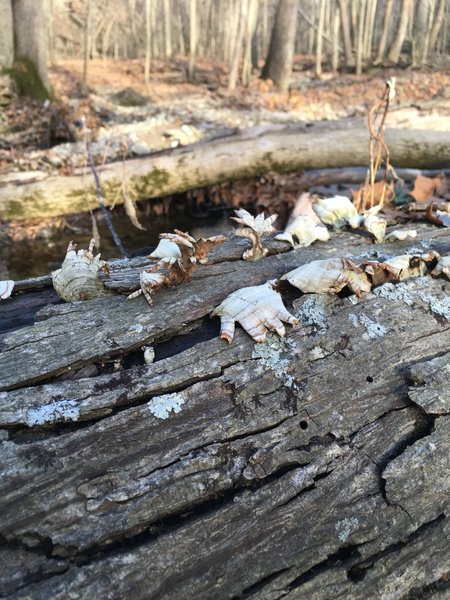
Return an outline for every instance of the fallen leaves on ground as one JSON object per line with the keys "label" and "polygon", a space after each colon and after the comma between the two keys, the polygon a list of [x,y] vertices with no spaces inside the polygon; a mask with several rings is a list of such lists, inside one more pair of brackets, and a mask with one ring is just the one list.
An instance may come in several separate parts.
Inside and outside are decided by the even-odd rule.
{"label": "fallen leaves on ground", "polygon": [[426,202],[435,195],[440,196],[447,192],[449,187],[444,174],[441,174],[436,177],[431,178],[420,175],[417,175],[411,195],[417,202]]}

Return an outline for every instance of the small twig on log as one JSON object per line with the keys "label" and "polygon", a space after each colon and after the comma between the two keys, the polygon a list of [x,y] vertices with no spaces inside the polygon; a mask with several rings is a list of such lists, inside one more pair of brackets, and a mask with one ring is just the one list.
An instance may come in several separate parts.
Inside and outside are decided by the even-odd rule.
{"label": "small twig on log", "polygon": [[90,145],[87,138],[86,125],[86,120],[84,116],[82,119],[86,150],[88,162],[94,177],[97,193],[97,198],[108,228],[112,236],[114,242],[119,251],[124,258],[128,256],[128,254],[124,248],[118,234],[115,229],[111,219],[111,217],[104,203],[100,181],[95,166],[90,149]]}

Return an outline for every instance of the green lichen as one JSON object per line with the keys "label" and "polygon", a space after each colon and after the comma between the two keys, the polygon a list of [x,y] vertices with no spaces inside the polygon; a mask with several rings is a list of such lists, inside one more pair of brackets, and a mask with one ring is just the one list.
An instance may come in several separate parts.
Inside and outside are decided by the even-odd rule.
{"label": "green lichen", "polygon": [[162,194],[167,191],[167,187],[170,182],[170,173],[164,169],[153,168],[148,174],[132,177],[130,181],[133,188],[136,193],[138,198],[143,198],[157,195],[158,193]]}

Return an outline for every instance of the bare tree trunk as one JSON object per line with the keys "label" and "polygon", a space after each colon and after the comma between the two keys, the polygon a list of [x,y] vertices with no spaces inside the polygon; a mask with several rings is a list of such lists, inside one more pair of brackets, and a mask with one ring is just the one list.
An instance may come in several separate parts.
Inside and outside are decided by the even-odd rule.
{"label": "bare tree trunk", "polygon": [[435,4],[435,0],[429,0],[428,20],[424,37],[424,41],[422,53],[420,58],[421,64],[426,64],[428,57],[430,42],[430,37],[434,21],[435,8],[436,8]]}
{"label": "bare tree trunk", "polygon": [[55,58],[54,45],[53,15],[54,11],[53,0],[44,0],[45,12],[46,27],[47,33],[47,42],[48,62],[50,65],[54,63]]}
{"label": "bare tree trunk", "polygon": [[150,29],[151,35],[150,33],[151,43],[151,52],[152,58],[156,58],[160,56],[159,45],[158,47],[157,25],[156,0],[152,0],[150,6]]}
{"label": "bare tree trunk", "polygon": [[194,72],[196,51],[197,39],[197,27],[196,21],[197,15],[196,4],[196,0],[190,0],[190,18],[189,20],[190,24],[189,47],[188,77],[188,81],[192,82],[194,78]]}
{"label": "bare tree trunk", "polygon": [[233,55],[232,64],[231,64],[228,88],[231,91],[235,89],[237,81],[237,76],[242,52],[242,48],[246,27],[248,16],[248,8],[249,0],[241,0],[241,4],[238,28]]}
{"label": "bare tree trunk", "polygon": [[383,27],[378,49],[376,60],[374,61],[374,65],[381,64],[384,60],[387,44],[389,34],[392,24],[391,19],[394,0],[386,0],[383,23]]}
{"label": "bare tree trunk", "polygon": [[357,18],[357,31],[356,54],[356,74],[361,76],[362,70],[362,66],[364,47],[363,48],[364,41],[363,37],[364,31],[364,24],[367,5],[367,0],[359,0],[358,6],[359,12]]}
{"label": "bare tree trunk", "polygon": [[348,8],[347,0],[339,0],[339,4],[341,21],[343,36],[345,57],[347,66],[350,66],[354,64],[354,61],[352,51],[352,45],[350,29],[350,24]]}
{"label": "bare tree trunk", "polygon": [[275,84],[279,90],[286,91],[289,86],[292,68],[297,22],[297,12],[298,0],[280,0],[275,18],[275,22],[272,32],[268,56],[261,75],[262,79],[271,79]]}
{"label": "bare tree trunk", "polygon": [[145,41],[146,39],[145,54],[144,77],[145,84],[149,83],[150,64],[152,47],[151,44],[151,36],[152,38],[151,29],[151,0],[146,0],[145,7],[145,14],[146,34]]}
{"label": "bare tree trunk", "polygon": [[47,46],[47,26],[44,9],[44,0],[35,0],[33,3],[26,0],[16,0],[12,3],[13,13],[14,32],[15,44],[15,58],[22,57],[33,63],[36,68],[43,85],[47,90],[49,86],[47,64],[48,57]]}
{"label": "bare tree trunk", "polygon": [[184,9],[184,4],[179,6],[177,12],[178,16],[177,23],[178,27],[179,49],[181,55],[186,57],[186,45],[185,41],[184,20],[184,14],[183,7]]}
{"label": "bare tree trunk", "polygon": [[170,0],[164,0],[164,21],[165,49],[165,53],[166,57],[172,56],[172,49],[171,26],[171,19]]}
{"label": "bare tree trunk", "polygon": [[92,0],[87,0],[86,19],[84,29],[84,55],[83,70],[82,81],[85,88],[87,87],[88,69],[89,56],[90,44],[91,27],[92,5]]}
{"label": "bare tree trunk", "polygon": [[0,0],[0,22],[3,24],[0,28],[0,70],[3,68],[8,69],[12,66],[14,58],[14,43],[13,14],[11,0]]}
{"label": "bare tree trunk", "polygon": [[332,56],[331,60],[332,66],[332,71],[336,73],[338,71],[339,63],[339,39],[340,17],[340,13],[338,7],[336,3],[334,10],[332,26]]}
{"label": "bare tree trunk", "polygon": [[97,41],[100,34],[105,24],[105,18],[101,17],[98,22],[94,29],[92,27],[92,32],[90,44],[91,52],[91,56],[93,59],[98,57]]}
{"label": "bare tree trunk", "polygon": [[363,55],[365,59],[370,59],[372,55],[372,42],[374,33],[374,29],[375,19],[377,8],[377,0],[368,0],[368,4],[367,6],[366,13],[364,37],[364,50]]}
{"label": "bare tree trunk", "polygon": [[315,21],[316,23],[317,5],[314,1],[311,8],[311,21],[309,30],[308,35],[308,46],[307,53],[310,57],[314,51],[314,45],[316,37],[315,32],[316,32]]}
{"label": "bare tree trunk", "polygon": [[252,65],[252,42],[256,27],[258,12],[258,0],[249,0],[249,8],[246,31],[245,50],[242,71],[242,82],[244,86],[249,86],[250,82]]}
{"label": "bare tree trunk", "polygon": [[444,19],[447,0],[440,0],[440,2],[436,12],[436,14],[433,25],[431,30],[429,44],[429,49],[432,53],[435,50],[436,44]]}
{"label": "bare tree trunk", "polygon": [[389,61],[396,63],[398,62],[400,55],[402,46],[406,36],[407,28],[413,6],[413,0],[403,0],[400,14],[400,18],[397,31],[397,35],[394,39],[389,51],[388,56]]}
{"label": "bare tree trunk", "polygon": [[415,11],[412,7],[412,20],[413,24],[412,39],[412,65],[415,66],[423,63],[423,58],[426,53],[427,35],[429,20],[429,14],[432,10],[432,5],[431,0],[422,0],[415,5]]}
{"label": "bare tree trunk", "polygon": [[269,19],[268,10],[268,0],[263,0],[263,5],[262,28],[262,37],[261,54],[266,55],[268,48],[268,23]]}
{"label": "bare tree trunk", "polygon": [[319,14],[319,18],[317,31],[316,46],[316,52],[315,73],[316,77],[321,77],[322,71],[322,53],[323,37],[323,33],[325,14],[325,0],[320,0]]}
{"label": "bare tree trunk", "polygon": [[105,64],[107,60],[108,51],[110,42],[110,35],[115,23],[115,19],[111,19],[107,26],[106,27],[102,40],[102,55],[103,63]]}

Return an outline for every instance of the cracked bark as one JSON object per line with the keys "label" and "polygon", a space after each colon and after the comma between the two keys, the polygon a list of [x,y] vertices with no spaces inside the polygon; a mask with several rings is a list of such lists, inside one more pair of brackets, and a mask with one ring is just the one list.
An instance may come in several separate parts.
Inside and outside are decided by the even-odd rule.
{"label": "cracked bark", "polygon": [[[243,248],[227,247],[191,284],[159,294],[153,309],[118,298],[45,308],[36,324],[24,326],[2,337],[0,412],[2,494],[0,500],[0,593],[19,598],[91,598],[95,597],[198,598],[399,598],[442,591],[445,587],[449,561],[447,509],[450,496],[448,382],[450,327],[443,308],[448,305],[448,282],[425,277],[402,283],[402,294],[372,293],[361,299],[305,295],[294,300],[291,309],[301,322],[283,341],[272,336],[266,345],[256,345],[240,328],[231,347],[214,336],[219,326],[203,335],[203,319],[213,305],[236,287],[264,281],[297,265],[344,249],[355,256],[363,251],[349,235],[346,242],[339,234],[334,242],[295,252],[277,253],[252,266],[237,261]],[[166,338],[166,346],[177,346],[177,335],[185,331],[183,346],[149,366],[139,363],[141,345]],[[131,286],[135,275],[121,265],[116,280]],[[430,243],[448,247],[448,235],[442,230]],[[374,335],[366,324],[382,324],[381,335]],[[405,244],[381,248],[396,254]],[[110,360],[123,360],[115,369]],[[68,336],[69,323],[76,333]]]}

